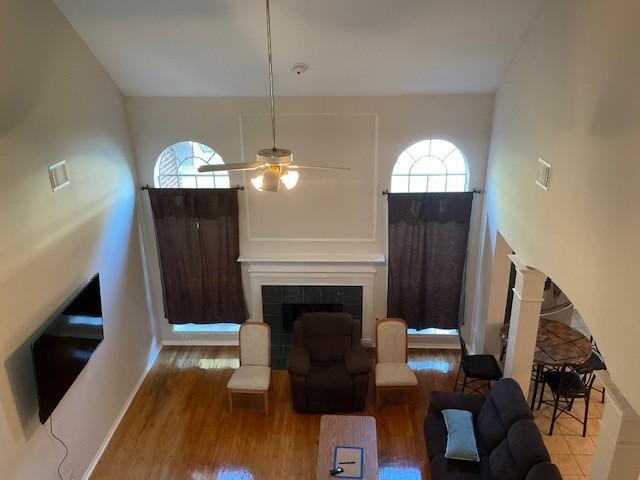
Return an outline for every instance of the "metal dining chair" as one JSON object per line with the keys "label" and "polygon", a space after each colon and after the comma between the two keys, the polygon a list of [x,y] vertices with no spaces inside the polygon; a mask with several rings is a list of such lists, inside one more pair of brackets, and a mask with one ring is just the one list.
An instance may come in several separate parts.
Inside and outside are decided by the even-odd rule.
{"label": "metal dining chair", "polygon": [[[577,373],[586,378],[587,375],[592,374],[598,371],[603,371],[607,370],[606,365],[598,348],[591,335],[590,340],[592,344],[592,350],[591,354],[585,362],[575,367]],[[605,399],[605,388],[603,385],[601,389],[594,386],[591,389],[601,393],[601,403],[604,403]]]}
{"label": "metal dining chair", "polygon": [[462,389],[463,393],[470,379],[472,383],[482,381],[483,383],[479,385],[473,385],[469,384],[472,393],[481,393],[480,388],[487,385],[490,387],[492,381],[496,381],[501,379],[503,374],[497,361],[493,355],[487,354],[477,354],[473,355],[469,354],[464,340],[460,331],[458,331],[461,349],[461,355],[458,372],[454,386],[454,392],[460,383],[459,379],[461,370],[463,374]]}
{"label": "metal dining chair", "polygon": [[[543,403],[547,405],[553,406],[549,435],[552,435],[557,418],[563,413],[568,415],[575,419],[583,425],[583,430],[582,437],[586,436],[590,395],[595,377],[593,372],[583,375],[577,372],[574,366],[567,364],[563,364],[560,370],[544,372],[543,379],[542,388],[538,405],[538,410]],[[575,399],[583,399],[585,403],[584,416],[582,420],[571,412]],[[549,386],[554,400],[544,400],[544,394],[545,386]],[[560,400],[563,401],[564,406],[560,406]]]}

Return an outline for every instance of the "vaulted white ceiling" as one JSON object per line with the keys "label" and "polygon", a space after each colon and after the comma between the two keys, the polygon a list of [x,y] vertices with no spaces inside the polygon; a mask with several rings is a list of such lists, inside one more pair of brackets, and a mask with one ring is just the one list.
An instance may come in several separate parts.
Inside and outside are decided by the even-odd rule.
{"label": "vaulted white ceiling", "polygon": [[[543,0],[271,0],[276,95],[377,95],[490,92],[494,91]],[[266,71],[265,9],[263,0],[54,0],[125,94],[132,96],[262,96],[267,94]],[[308,72],[299,77],[290,70],[296,61],[309,64]]]}

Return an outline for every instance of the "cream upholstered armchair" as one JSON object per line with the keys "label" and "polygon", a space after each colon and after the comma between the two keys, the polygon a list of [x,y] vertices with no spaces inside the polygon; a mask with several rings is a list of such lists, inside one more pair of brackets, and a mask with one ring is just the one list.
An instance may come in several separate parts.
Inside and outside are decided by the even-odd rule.
{"label": "cream upholstered armchair", "polygon": [[398,318],[389,318],[378,321],[376,328],[376,365],[375,369],[376,407],[380,408],[383,391],[387,389],[409,389],[413,391],[414,401],[417,394],[418,381],[416,376],[407,364],[408,343],[406,322]]}
{"label": "cream upholstered armchair", "polygon": [[236,369],[227,384],[231,414],[233,411],[233,395],[237,393],[252,394],[264,394],[264,405],[265,413],[269,415],[269,394],[271,383],[271,337],[269,325],[263,322],[247,322],[241,325],[239,333],[240,353],[240,367]]}

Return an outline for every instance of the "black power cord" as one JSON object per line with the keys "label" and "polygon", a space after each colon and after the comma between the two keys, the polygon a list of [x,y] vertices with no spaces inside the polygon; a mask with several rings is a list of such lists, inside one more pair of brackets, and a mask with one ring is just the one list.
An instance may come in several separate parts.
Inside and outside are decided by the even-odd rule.
{"label": "black power cord", "polygon": [[53,430],[53,415],[51,414],[49,418],[50,422],[50,430],[52,437],[60,443],[64,447],[65,451],[64,456],[60,462],[57,467],[57,472],[60,480],[64,480],[64,479],[61,473],[61,468],[63,464],[67,458],[69,453],[69,449],[65,442],[56,435]]}

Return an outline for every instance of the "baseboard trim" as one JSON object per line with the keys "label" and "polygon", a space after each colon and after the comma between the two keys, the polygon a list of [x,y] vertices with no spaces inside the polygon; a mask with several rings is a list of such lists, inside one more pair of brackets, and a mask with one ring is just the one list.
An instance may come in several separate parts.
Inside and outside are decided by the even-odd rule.
{"label": "baseboard trim", "polygon": [[239,344],[238,339],[224,339],[220,338],[218,339],[211,339],[207,340],[203,339],[165,340],[162,342],[163,346],[238,346]]}
{"label": "baseboard trim", "polygon": [[[452,349],[459,350],[460,348],[458,337],[445,336],[441,335],[410,335],[408,345],[409,348],[431,349]],[[165,346],[238,346],[238,341],[237,336],[234,338],[226,338],[220,337],[212,339],[197,338],[165,340],[161,343]],[[370,339],[363,338],[360,343],[367,348],[375,348],[374,342]]]}
{"label": "baseboard trim", "polygon": [[431,349],[451,349],[460,350],[460,345],[457,334],[456,336],[448,335],[434,335],[426,334],[424,335],[409,335],[408,344],[408,348]]}
{"label": "baseboard trim", "polygon": [[90,477],[114,434],[136,395],[151,368],[155,362],[160,351],[162,348],[163,342],[155,347],[148,359],[148,363],[122,408],[106,435],[98,449],[93,459],[82,476],[80,480],[89,480]]}

